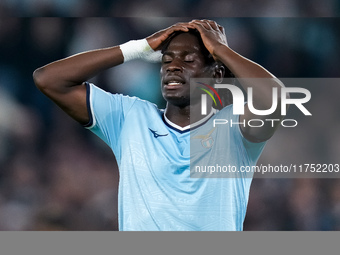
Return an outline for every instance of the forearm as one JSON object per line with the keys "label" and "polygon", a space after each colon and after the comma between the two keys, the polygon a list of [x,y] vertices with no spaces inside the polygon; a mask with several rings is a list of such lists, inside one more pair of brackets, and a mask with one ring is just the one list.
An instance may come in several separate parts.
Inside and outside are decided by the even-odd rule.
{"label": "forearm", "polygon": [[53,62],[34,71],[33,77],[36,85],[42,92],[52,100],[74,119],[82,124],[87,124],[89,121],[88,102],[87,98],[88,92],[84,82],[100,73],[102,71],[118,65],[130,60],[137,59],[141,59],[153,62],[159,62],[161,54],[158,50],[161,49],[163,44],[172,33],[176,31],[187,31],[190,26],[186,23],[180,23],[160,31],[144,39],[136,40],[127,42],[119,46],[85,52],[78,54]]}
{"label": "forearm", "polygon": [[225,45],[221,45],[214,50],[214,57],[219,60],[229,68],[237,78],[276,78],[271,73],[261,66],[254,62],[246,58],[232,50],[231,48]]}
{"label": "forearm", "polygon": [[254,103],[257,107],[265,109],[271,106],[272,100],[272,89],[276,87],[279,90],[283,85],[276,77],[264,68],[258,64],[242,56],[231,49],[227,46],[221,44],[214,52],[214,57],[220,61],[229,68],[232,73],[238,78],[242,87],[247,91],[248,87],[253,88],[253,99]]}
{"label": "forearm", "polygon": [[126,61],[137,58],[141,58],[152,62],[156,62],[160,61],[160,54],[155,54],[154,50],[159,50],[168,37],[175,31],[182,31],[187,32],[192,26],[187,23],[178,23],[168,28],[161,30],[145,39],[140,40],[133,42],[129,42],[119,46],[97,50],[81,53],[52,63],[37,69],[33,75],[35,83],[39,89],[45,91],[46,88],[52,88],[57,90],[67,88],[78,85],[80,85],[85,81],[102,71],[120,64]]}
{"label": "forearm", "polygon": [[80,53],[51,63],[36,70],[33,75],[35,83],[40,89],[53,88],[62,90],[74,86],[79,85],[106,69],[110,68],[123,63],[124,59],[121,51],[117,45],[116,47],[107,48]]}

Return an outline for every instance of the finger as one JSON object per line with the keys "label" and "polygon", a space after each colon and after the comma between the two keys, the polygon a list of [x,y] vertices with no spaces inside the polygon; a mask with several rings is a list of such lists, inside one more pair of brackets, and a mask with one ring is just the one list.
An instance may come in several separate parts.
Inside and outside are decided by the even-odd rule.
{"label": "finger", "polygon": [[190,26],[190,22],[181,22],[179,23],[174,24],[177,25],[181,25],[186,26]]}
{"label": "finger", "polygon": [[212,27],[210,25],[208,20],[202,20],[200,21],[202,25],[203,25],[205,29],[210,30],[208,29],[212,29]]}
{"label": "finger", "polygon": [[223,26],[219,25],[216,21],[210,20],[209,21],[211,25],[215,30],[219,31],[223,34],[225,34],[225,30]]}
{"label": "finger", "polygon": [[191,21],[188,23],[197,22],[201,20],[195,19]]}
{"label": "finger", "polygon": [[211,20],[203,20],[208,23],[209,23],[212,28],[217,31],[219,31],[223,34],[225,34],[225,32],[224,27],[223,27],[216,22],[217,21]]}
{"label": "finger", "polygon": [[221,32],[221,33],[225,35],[225,30],[223,26],[218,25],[218,27]]}
{"label": "finger", "polygon": [[210,20],[209,19],[209,23],[212,28],[217,31],[220,31],[218,24],[214,21]]}
{"label": "finger", "polygon": [[177,31],[179,31],[188,32],[190,28],[191,29],[193,29],[195,28],[191,25],[175,25],[171,27],[170,27],[168,31],[166,32],[169,34],[171,34]]}
{"label": "finger", "polygon": [[200,21],[196,20],[198,21],[194,20],[196,21],[192,21],[192,23],[195,27],[195,28],[201,32],[203,30],[201,29],[207,30],[209,29],[209,25],[208,27],[204,22]]}
{"label": "finger", "polygon": [[214,29],[212,25],[210,20],[204,20],[202,21],[206,28],[209,29]]}
{"label": "finger", "polygon": [[179,28],[179,29],[183,29],[187,31],[190,29],[194,29],[195,28],[191,25],[193,24],[185,23],[178,23],[173,26],[173,27],[175,30]]}
{"label": "finger", "polygon": [[194,29],[196,28],[192,25],[187,23],[178,23],[164,30],[164,34],[160,37],[162,37],[162,42],[168,41],[169,40],[174,36],[175,32],[179,32],[180,31],[185,32],[189,32],[190,29]]}

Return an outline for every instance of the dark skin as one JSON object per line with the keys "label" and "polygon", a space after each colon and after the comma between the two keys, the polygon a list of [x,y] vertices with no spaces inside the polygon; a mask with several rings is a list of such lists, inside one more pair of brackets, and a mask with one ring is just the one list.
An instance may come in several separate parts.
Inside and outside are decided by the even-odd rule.
{"label": "dark skin", "polygon": [[[49,64],[36,70],[33,75],[35,83],[40,90],[50,98],[74,119],[82,124],[89,123],[89,117],[86,104],[86,88],[84,82],[104,70],[123,63],[124,58],[119,47],[114,47],[81,53]],[[178,125],[183,127],[190,124],[190,111],[200,111],[200,104],[190,103],[189,79],[196,77],[208,77],[219,78],[223,77],[224,70],[216,65],[207,65],[201,53],[197,38],[192,35],[184,33],[172,38],[165,52],[162,60],[161,75],[162,93],[167,103],[165,114],[169,120]],[[157,50],[161,49],[168,38],[176,31],[188,32],[191,28],[198,30],[205,46],[215,60],[221,62],[233,72],[236,78],[267,78],[259,82],[255,79],[243,81],[241,85],[245,89],[251,86],[254,92],[254,105],[256,109],[270,109],[272,101],[272,87],[279,88],[283,86],[278,79],[261,66],[243,57],[229,48],[223,27],[219,26],[216,22],[207,20],[194,20],[187,23],[179,23],[158,32],[146,38],[152,49]],[[244,136],[249,140],[255,142],[265,141],[273,135],[278,126],[276,121],[274,127],[267,123],[262,128],[241,127]],[[245,105],[245,114],[240,116],[240,121],[254,119],[282,119],[279,106],[271,116],[258,116],[251,113]],[[280,106],[280,97],[278,104]]]}
{"label": "dark skin", "polygon": [[[102,71],[124,63],[124,58],[119,46],[112,47],[85,52],[71,56],[67,58],[56,61],[37,69],[33,74],[33,78],[36,85],[40,90],[66,112],[70,116],[81,124],[85,124],[89,122],[89,117],[86,104],[86,87],[84,82],[95,76]],[[188,32],[190,26],[186,23],[178,23],[166,29],[164,29],[148,37],[147,41],[154,50],[161,48],[165,40],[173,33],[179,31]]]}
{"label": "dark skin", "polygon": [[[167,102],[167,105],[165,113],[168,119],[177,124],[180,123],[180,126],[186,126],[200,119],[192,119],[200,114],[192,114],[195,109],[200,110],[200,102],[198,99],[195,103],[193,93],[197,91],[192,85],[190,88],[190,78],[197,78],[216,77],[218,73],[214,70],[214,66],[207,64],[205,59],[201,52],[202,50],[199,44],[197,37],[189,33],[183,33],[173,38],[164,52],[162,57],[161,76],[161,82],[162,94]],[[223,77],[223,71],[220,69],[219,75]],[[168,85],[172,83],[174,85]]]}

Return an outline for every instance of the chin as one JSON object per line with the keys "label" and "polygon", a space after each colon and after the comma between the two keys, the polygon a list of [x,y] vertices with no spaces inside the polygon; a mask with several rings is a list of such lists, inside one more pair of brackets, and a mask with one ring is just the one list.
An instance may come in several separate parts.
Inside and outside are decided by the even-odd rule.
{"label": "chin", "polygon": [[167,101],[166,102],[170,104],[181,108],[190,105],[190,99],[189,99],[185,97],[168,96],[164,96],[163,94],[163,98]]}

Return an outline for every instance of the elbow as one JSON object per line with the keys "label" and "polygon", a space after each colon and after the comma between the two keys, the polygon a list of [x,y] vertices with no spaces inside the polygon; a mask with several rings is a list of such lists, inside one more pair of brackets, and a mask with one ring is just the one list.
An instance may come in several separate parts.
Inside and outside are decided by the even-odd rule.
{"label": "elbow", "polygon": [[48,86],[48,80],[46,76],[46,74],[43,67],[36,69],[33,73],[33,79],[36,86],[40,91],[45,91]]}
{"label": "elbow", "polygon": [[[276,79],[277,85],[279,89],[278,96],[278,107],[280,110],[282,114],[281,113],[281,118],[283,118],[284,114],[285,116],[289,108],[289,104],[286,103],[289,98],[290,100],[290,94],[287,89],[283,82],[278,79]],[[283,107],[286,109],[281,109]]]}
{"label": "elbow", "polygon": [[290,94],[286,91],[286,87],[282,81],[276,78],[275,79],[275,84],[276,84],[275,86],[278,90],[278,96],[279,102],[280,104],[282,100],[285,100],[290,98]]}

